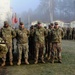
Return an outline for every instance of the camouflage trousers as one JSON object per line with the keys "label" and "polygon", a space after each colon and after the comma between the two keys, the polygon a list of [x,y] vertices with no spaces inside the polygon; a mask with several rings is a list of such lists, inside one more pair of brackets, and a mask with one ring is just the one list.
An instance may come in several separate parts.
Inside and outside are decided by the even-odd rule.
{"label": "camouflage trousers", "polygon": [[9,54],[9,61],[13,61],[13,57],[12,46],[12,42],[11,44],[7,44],[7,46]]}
{"label": "camouflage trousers", "polygon": [[29,53],[28,47],[28,43],[24,43],[26,44],[18,44],[18,59],[20,59],[21,61],[22,57],[22,51],[24,54],[24,58],[27,58],[28,60],[28,51]]}
{"label": "camouflage trousers", "polygon": [[48,41],[46,39],[45,44],[45,54],[44,54],[46,58],[48,54],[48,50],[49,44],[48,46]]}
{"label": "camouflage trousers", "polygon": [[[8,45],[10,44],[7,44],[7,48],[9,53],[9,61],[13,61],[13,57],[12,48],[12,44]],[[6,61],[6,55],[7,53],[3,55],[2,60],[5,61]]]}
{"label": "camouflage trousers", "polygon": [[57,56],[58,60],[61,60],[61,54],[62,48],[61,47],[61,43],[52,43],[51,55],[51,59],[54,60],[55,58],[55,54],[57,51]]}
{"label": "camouflage trousers", "polygon": [[6,54],[5,54],[2,56],[2,60],[5,61],[6,61]]}
{"label": "camouflage trousers", "polygon": [[52,44],[50,41],[48,44],[48,57],[51,58],[51,54]]}
{"label": "camouflage trousers", "polygon": [[45,48],[44,43],[35,43],[35,53],[34,51],[35,55],[35,61],[38,60],[38,59],[40,55],[41,60],[44,60],[44,46]]}

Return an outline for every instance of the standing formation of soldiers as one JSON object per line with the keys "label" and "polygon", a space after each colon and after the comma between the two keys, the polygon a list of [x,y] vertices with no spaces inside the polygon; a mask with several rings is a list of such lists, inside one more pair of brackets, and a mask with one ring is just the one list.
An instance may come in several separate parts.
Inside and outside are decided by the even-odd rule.
{"label": "standing formation of soldiers", "polygon": [[[20,22],[19,27],[16,29],[11,28],[8,23],[9,22],[5,21],[4,24],[3,28],[0,29],[0,36],[4,41],[6,45],[6,49],[7,48],[9,53],[9,57],[10,65],[13,65],[13,60],[12,45],[12,39],[16,38],[17,42],[17,48],[18,60],[17,65],[21,65],[22,55],[23,52],[24,54],[24,60],[25,64],[29,64],[28,57],[29,59],[29,56],[33,58],[34,60],[34,64],[37,64],[39,62],[39,58],[43,64],[44,62],[45,64],[45,58],[46,56],[48,60],[51,60],[51,64],[52,62],[53,64],[56,57],[59,63],[63,62],[60,60],[62,59],[61,56],[61,50],[62,52],[61,43],[62,39],[64,35],[62,28],[61,29],[56,21],[53,25],[53,23],[50,24],[48,30],[46,27],[42,27],[41,23],[39,21],[35,26],[31,26],[30,29],[31,30],[27,30],[24,26],[23,22]],[[2,66],[5,66],[6,64],[6,58],[7,50],[3,55],[3,57],[2,55],[3,61]],[[0,49],[1,50],[1,47]],[[0,53],[1,55],[1,52]]]}
{"label": "standing formation of soldiers", "polygon": [[69,28],[62,27],[64,28],[62,28],[64,32],[64,36],[63,39],[68,40],[75,40],[75,28],[67,27]]}

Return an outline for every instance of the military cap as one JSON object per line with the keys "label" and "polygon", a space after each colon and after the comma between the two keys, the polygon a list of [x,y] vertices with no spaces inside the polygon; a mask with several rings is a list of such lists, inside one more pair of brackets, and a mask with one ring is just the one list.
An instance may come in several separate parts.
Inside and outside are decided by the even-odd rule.
{"label": "military cap", "polygon": [[5,22],[3,23],[8,25],[8,21],[3,21]]}
{"label": "military cap", "polygon": [[24,25],[23,22],[20,22],[20,25]]}
{"label": "military cap", "polygon": [[37,24],[41,24],[42,23],[38,21]]}
{"label": "military cap", "polygon": [[49,24],[52,26],[55,24],[51,23]]}
{"label": "military cap", "polygon": [[58,22],[53,23],[56,25],[58,25]]}

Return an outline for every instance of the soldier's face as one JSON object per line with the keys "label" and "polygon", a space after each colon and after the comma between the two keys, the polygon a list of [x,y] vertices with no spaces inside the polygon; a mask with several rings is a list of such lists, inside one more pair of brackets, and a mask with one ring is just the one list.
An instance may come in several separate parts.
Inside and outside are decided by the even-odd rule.
{"label": "soldier's face", "polygon": [[24,28],[24,25],[20,25],[20,28]]}
{"label": "soldier's face", "polygon": [[55,24],[55,28],[58,28],[60,26],[56,25]]}
{"label": "soldier's face", "polygon": [[41,24],[38,24],[38,28],[41,28]]}
{"label": "soldier's face", "polygon": [[54,24],[53,26],[50,27],[53,28],[54,28]]}
{"label": "soldier's face", "polygon": [[6,24],[4,24],[4,27],[7,28],[9,26]]}

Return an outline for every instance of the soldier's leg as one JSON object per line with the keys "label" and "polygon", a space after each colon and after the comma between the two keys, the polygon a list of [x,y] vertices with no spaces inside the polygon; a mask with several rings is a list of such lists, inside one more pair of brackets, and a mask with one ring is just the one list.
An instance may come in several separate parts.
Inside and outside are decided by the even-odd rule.
{"label": "soldier's leg", "polygon": [[22,54],[22,45],[20,44],[18,44],[18,61],[17,65],[20,65],[21,64]]}
{"label": "soldier's leg", "polygon": [[50,61],[51,55],[52,43],[49,42],[48,47],[48,61],[49,59]]}
{"label": "soldier's leg", "polygon": [[1,66],[5,66],[6,64],[6,54],[4,54],[2,58],[3,64],[2,62]]}
{"label": "soldier's leg", "polygon": [[13,62],[13,57],[12,48],[12,44],[8,46],[9,54],[9,59],[11,67],[13,64],[12,60]]}
{"label": "soldier's leg", "polygon": [[57,43],[52,43],[51,55],[51,63],[54,63],[55,56],[56,44]]}
{"label": "soldier's leg", "polygon": [[42,63],[45,63],[44,58],[44,44],[40,44],[40,49],[39,50]]}
{"label": "soldier's leg", "polygon": [[62,62],[61,59],[62,59],[61,55],[62,47],[61,49],[61,44],[59,42],[57,45],[57,52],[58,62],[61,63]]}
{"label": "soldier's leg", "polygon": [[29,64],[28,59],[28,51],[29,53],[28,47],[28,43],[27,43],[23,45],[23,49],[25,62],[27,65]]}
{"label": "soldier's leg", "polygon": [[48,55],[48,43],[49,42],[45,41],[45,53],[44,55],[47,59]]}
{"label": "soldier's leg", "polygon": [[37,64],[38,62],[39,50],[39,43],[36,43],[35,46],[35,60],[34,58],[35,62],[33,63]]}

